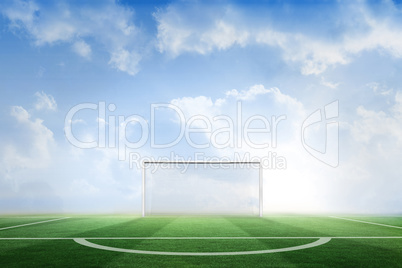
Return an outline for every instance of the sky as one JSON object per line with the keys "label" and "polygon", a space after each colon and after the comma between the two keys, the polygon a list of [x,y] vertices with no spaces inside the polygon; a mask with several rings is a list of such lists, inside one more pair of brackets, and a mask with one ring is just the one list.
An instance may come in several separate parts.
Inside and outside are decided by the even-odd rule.
{"label": "sky", "polygon": [[[263,169],[264,213],[340,213],[393,214],[402,213],[402,75],[402,5],[397,1],[192,1],[61,1],[7,0],[0,3],[0,196],[0,213],[140,213],[142,196],[142,161],[172,160],[211,161],[261,161]],[[200,189],[227,189],[230,177],[218,186],[206,179]],[[181,203],[183,196],[175,194],[169,197],[170,202]],[[236,182],[239,187],[247,187],[247,179],[242,185],[240,175]],[[190,192],[190,185],[181,189],[182,194]],[[233,187],[240,200],[242,193]]]}

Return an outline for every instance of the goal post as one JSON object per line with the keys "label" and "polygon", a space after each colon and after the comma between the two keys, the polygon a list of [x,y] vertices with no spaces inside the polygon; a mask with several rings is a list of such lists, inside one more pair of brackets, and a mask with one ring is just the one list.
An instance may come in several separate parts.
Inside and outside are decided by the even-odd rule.
{"label": "goal post", "polygon": [[[253,183],[256,182],[253,189],[259,192],[255,194],[258,199],[258,204],[256,204],[258,210],[255,214],[262,218],[263,214],[263,171],[262,167],[261,162],[257,161],[144,161],[142,165],[142,217],[148,216],[147,210],[147,206],[149,206],[147,199],[150,195],[147,191],[147,187],[149,187],[149,180],[151,176],[147,176],[147,169],[153,165],[168,167],[181,165],[185,165],[188,167],[198,168],[200,166],[204,167],[209,166],[214,166],[218,165],[223,166],[233,166],[233,168],[236,166],[245,166],[254,167],[256,170],[255,180],[253,177]],[[169,176],[163,178],[164,182],[165,183],[169,182]],[[247,176],[252,176],[247,170]],[[180,191],[179,188],[175,190]],[[227,183],[231,183],[228,180]],[[237,180],[241,180],[241,178]],[[172,186],[173,188],[176,186]]]}

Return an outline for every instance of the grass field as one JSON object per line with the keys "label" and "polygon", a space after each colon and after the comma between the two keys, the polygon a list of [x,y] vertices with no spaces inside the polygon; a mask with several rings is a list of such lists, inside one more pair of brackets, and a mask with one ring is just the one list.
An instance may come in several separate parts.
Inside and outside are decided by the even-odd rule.
{"label": "grass field", "polygon": [[268,266],[285,267],[402,267],[402,217],[364,217],[350,216],[340,217],[318,216],[269,216],[261,218],[243,217],[189,217],[183,216],[169,217],[97,216],[64,216],[44,215],[40,216],[0,216],[0,267],[26,266],[67,266],[106,267],[127,266],[156,267],[209,266],[232,267],[264,267]]}

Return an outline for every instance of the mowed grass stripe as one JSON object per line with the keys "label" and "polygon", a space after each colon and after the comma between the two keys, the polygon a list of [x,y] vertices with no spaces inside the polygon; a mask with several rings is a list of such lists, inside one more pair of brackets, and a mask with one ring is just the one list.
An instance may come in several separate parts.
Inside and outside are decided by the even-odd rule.
{"label": "mowed grass stripe", "polygon": [[[12,229],[0,233],[0,237],[16,238],[20,237],[53,238],[62,238],[62,240],[39,241],[35,240],[0,240],[0,267],[16,266],[18,260],[18,266],[88,266],[130,266],[159,267],[200,266],[241,267],[294,266],[302,267],[321,266],[341,267],[350,266],[368,266],[397,267],[401,260],[402,239],[388,239],[389,236],[400,237],[402,232],[398,229],[339,220],[327,217],[300,217],[252,218],[230,217],[217,218],[189,217],[151,217],[147,218],[119,217],[80,217],[67,220]],[[193,234],[189,236],[209,236],[223,237],[223,240],[192,240],[180,246],[199,247],[201,252],[211,245],[218,251],[221,242],[223,252],[225,250],[223,244],[231,244],[233,250],[248,245],[241,240],[230,240],[229,236],[266,237],[292,236],[297,237],[307,236],[314,237],[343,237],[318,247],[292,252],[243,256],[198,257],[184,256],[150,256],[103,251],[84,247],[71,240],[75,237],[94,238],[98,239],[115,238],[116,244],[110,240],[115,246],[138,247],[129,241],[120,240],[121,237],[148,237],[155,238],[160,236],[169,237],[177,236],[182,239],[184,233]],[[300,242],[306,243],[311,241],[280,239],[266,239],[267,244],[255,244],[254,240],[248,242],[252,249],[281,247],[288,243],[295,246]],[[148,250],[153,250],[158,247],[169,249],[170,245],[183,242],[183,240],[165,240],[158,244],[149,244]],[[108,240],[93,240],[94,243],[110,245]],[[132,242],[139,240],[134,238]]]}
{"label": "mowed grass stripe", "polygon": [[[168,237],[172,236],[179,237],[191,237],[195,236],[204,237],[222,237],[226,236],[230,237],[237,236],[241,236],[246,237],[251,235],[234,224],[228,219],[230,217],[192,217],[181,216],[172,218],[173,220],[166,225],[152,236],[164,237]],[[153,221],[154,219],[148,218],[149,221]],[[252,218],[246,218],[248,220]]]}
{"label": "mowed grass stripe", "polygon": [[[6,244],[1,241],[0,256],[0,263],[2,267],[53,267],[57,266],[66,267],[78,267],[82,266],[93,267],[130,267],[134,266],[145,267],[233,267],[352,267],[400,267],[400,250],[394,240],[375,240],[359,241],[338,239],[316,248],[276,254],[267,254],[244,256],[207,256],[203,257],[193,256],[160,256],[119,253],[87,248],[68,240],[56,241],[48,241],[44,243],[37,243],[40,241],[10,241]],[[4,250],[5,246],[10,250]]]}
{"label": "mowed grass stripe", "polygon": [[[286,247],[300,245],[304,243],[300,241],[294,241],[284,240],[281,242],[256,239],[254,238],[241,241],[228,241],[223,239],[221,240],[212,240],[208,239],[202,240],[186,240],[182,241],[172,240],[144,240],[135,242],[118,240],[112,241],[110,240],[101,242],[103,245],[141,249],[168,251],[179,252],[179,251],[194,252],[208,252],[243,251],[271,249],[279,247]],[[182,217],[177,217],[155,233],[153,237],[171,236],[180,237],[223,237],[227,236],[230,240],[231,237],[248,237],[250,234],[238,226],[232,223],[231,219],[235,218],[248,222],[256,220],[260,223],[260,227],[267,227],[265,222],[258,218],[252,218],[248,217],[244,218],[234,217]],[[274,257],[278,263],[288,263],[279,255]],[[309,243],[316,239],[311,240],[307,239],[305,243]],[[153,218],[145,218],[145,220],[153,221]]]}
{"label": "mowed grass stripe", "polygon": [[46,224],[46,229],[41,225],[34,225],[12,229],[0,233],[0,237],[117,237],[190,237],[194,236],[205,237],[287,237],[348,237],[355,236],[362,237],[375,236],[379,237],[400,236],[402,232],[398,229],[360,223],[355,223],[327,217],[266,217],[262,218],[222,217],[181,217],[148,217],[144,218],[136,217],[87,217],[71,218],[67,221],[62,221]]}

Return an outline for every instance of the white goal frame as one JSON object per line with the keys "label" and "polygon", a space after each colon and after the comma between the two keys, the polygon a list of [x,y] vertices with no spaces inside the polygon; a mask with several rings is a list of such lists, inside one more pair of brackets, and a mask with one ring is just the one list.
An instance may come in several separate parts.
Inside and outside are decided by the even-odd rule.
{"label": "white goal frame", "polygon": [[239,164],[251,164],[258,165],[259,173],[259,217],[263,217],[263,176],[262,172],[263,172],[262,166],[260,161],[144,161],[142,164],[142,217],[145,217],[145,201],[146,171],[146,166],[150,164],[188,164],[195,165],[200,164],[198,165],[219,164],[230,164],[234,165]]}

